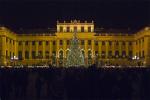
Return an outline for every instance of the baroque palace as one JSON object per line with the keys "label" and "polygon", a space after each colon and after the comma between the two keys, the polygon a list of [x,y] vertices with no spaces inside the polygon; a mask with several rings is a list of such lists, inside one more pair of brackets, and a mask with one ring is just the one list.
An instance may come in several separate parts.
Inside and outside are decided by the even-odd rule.
{"label": "baroque palace", "polygon": [[57,27],[58,28],[54,29],[49,28],[45,30],[39,30],[39,29],[31,31],[23,31],[19,33],[14,32],[7,28],[2,26],[0,28],[0,65],[32,65],[49,64],[58,66],[62,66],[65,65],[66,58],[67,56],[67,52],[69,51],[70,41],[73,37],[73,34],[76,30],[77,38],[79,39],[80,43],[80,47],[84,56],[85,62],[87,65],[90,64],[97,64],[100,62],[101,64],[122,65],[129,65],[134,66],[139,64],[149,66],[150,64],[150,27],[146,27],[136,32],[124,31],[114,30],[110,29],[108,30],[101,28],[94,29],[94,21],[90,22],[84,21],[86,22],[81,22],[78,20],[72,20],[74,21],[66,22],[67,21],[61,22],[57,21]]}

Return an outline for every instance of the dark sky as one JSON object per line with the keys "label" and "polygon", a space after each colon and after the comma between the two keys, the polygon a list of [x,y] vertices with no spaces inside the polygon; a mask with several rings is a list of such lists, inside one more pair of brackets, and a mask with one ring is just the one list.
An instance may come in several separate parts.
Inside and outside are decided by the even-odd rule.
{"label": "dark sky", "polygon": [[120,1],[116,0],[109,1],[105,0],[97,1],[92,0],[88,1],[84,0],[82,2],[78,0],[77,1],[73,0],[72,1],[72,2],[65,0],[67,1],[62,1],[58,0],[54,1],[23,1],[21,2],[16,0],[12,1],[11,2],[6,0],[4,3],[4,1],[0,1],[0,24],[1,24],[16,30],[22,28],[26,29],[33,28],[46,28],[48,27],[55,28],[57,19],[62,21],[64,20],[68,21],[76,19],[79,20],[83,21],[85,20],[89,21],[94,20],[96,27],[121,28],[129,28],[127,27],[134,28],[140,28],[150,24],[150,2],[146,1],[134,1],[136,0],[130,1],[126,0]]}

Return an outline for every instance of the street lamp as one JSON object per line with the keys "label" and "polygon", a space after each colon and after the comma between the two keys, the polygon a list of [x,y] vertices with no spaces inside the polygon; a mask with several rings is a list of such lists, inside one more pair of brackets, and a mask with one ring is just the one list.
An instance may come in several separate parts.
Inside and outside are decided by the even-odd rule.
{"label": "street lamp", "polygon": [[131,59],[136,61],[137,64],[137,62],[140,58],[138,56],[134,56],[135,57],[131,57],[133,58]]}
{"label": "street lamp", "polygon": [[11,58],[12,62],[13,60],[13,64],[15,67],[15,61],[19,60],[18,59],[18,57],[14,56],[12,57]]}

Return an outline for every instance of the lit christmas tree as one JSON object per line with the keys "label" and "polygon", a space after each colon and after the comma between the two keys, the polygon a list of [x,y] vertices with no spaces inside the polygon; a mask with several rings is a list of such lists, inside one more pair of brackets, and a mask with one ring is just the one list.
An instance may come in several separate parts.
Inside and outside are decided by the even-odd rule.
{"label": "lit christmas tree", "polygon": [[79,40],[77,39],[76,32],[74,32],[74,34],[73,38],[70,42],[70,49],[67,56],[66,67],[72,67],[85,66],[84,57],[81,50],[79,46]]}

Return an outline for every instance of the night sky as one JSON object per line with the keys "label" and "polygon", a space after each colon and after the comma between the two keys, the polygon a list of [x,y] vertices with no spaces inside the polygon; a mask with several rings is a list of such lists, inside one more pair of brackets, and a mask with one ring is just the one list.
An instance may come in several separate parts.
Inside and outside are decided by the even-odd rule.
{"label": "night sky", "polygon": [[82,2],[78,0],[77,1],[73,0],[71,1],[73,2],[67,1],[62,1],[58,0],[54,1],[24,1],[20,2],[16,0],[15,2],[15,0],[11,2],[6,0],[6,2],[2,1],[0,1],[0,24],[8,27],[12,29],[17,30],[21,28],[25,29],[40,28],[49,28],[47,27],[55,28],[56,26],[56,22],[57,20],[64,21],[64,20],[68,21],[76,19],[79,20],[83,21],[85,20],[90,21],[94,20],[96,27],[118,28],[126,28],[137,29],[143,27],[147,25],[150,25],[150,2],[146,1],[124,1],[106,1],[104,0],[100,1],[96,1],[92,0],[88,1],[83,0]]}

